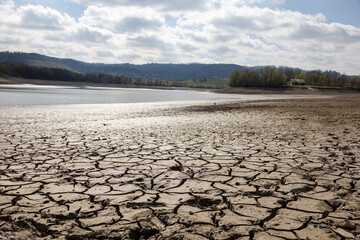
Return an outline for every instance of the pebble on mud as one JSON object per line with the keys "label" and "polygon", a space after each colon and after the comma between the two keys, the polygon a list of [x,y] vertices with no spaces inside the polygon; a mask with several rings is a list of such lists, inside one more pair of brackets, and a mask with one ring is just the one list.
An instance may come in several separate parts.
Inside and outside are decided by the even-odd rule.
{"label": "pebble on mud", "polygon": [[349,230],[354,230],[356,229],[356,225],[348,220],[345,220],[341,222],[338,225],[339,228],[341,228]]}
{"label": "pebble on mud", "polygon": [[318,226],[320,226],[320,228],[329,228],[330,226],[326,224],[322,223]]}

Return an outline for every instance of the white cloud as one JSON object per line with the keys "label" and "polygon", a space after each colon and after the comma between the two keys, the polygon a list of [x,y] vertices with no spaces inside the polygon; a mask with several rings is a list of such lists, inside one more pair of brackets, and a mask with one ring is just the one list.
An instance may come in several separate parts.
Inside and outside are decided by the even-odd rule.
{"label": "white cloud", "polygon": [[270,1],[274,4],[276,4],[280,5],[285,3],[287,1],[285,0],[272,0]]}
{"label": "white cloud", "polygon": [[64,15],[60,14],[58,11],[40,6],[26,5],[27,6],[20,7],[17,11],[20,17],[20,23],[23,28],[41,29],[48,30],[60,30],[64,27],[68,26],[74,23],[74,20],[66,14]]}
{"label": "white cloud", "polygon": [[152,0],[110,0],[106,1],[98,0],[71,0],[74,2],[87,6],[91,5],[96,6],[125,7],[129,6],[148,7],[154,8],[158,10],[165,11],[176,11],[202,10],[206,8],[208,1],[206,0],[195,0],[197,1],[191,0]]}
{"label": "white cloud", "polygon": [[90,42],[102,44],[106,44],[106,43],[109,39],[113,37],[113,34],[109,31],[102,29],[97,28],[88,26],[79,26],[74,32],[69,35],[69,38],[76,41],[77,42]]}
{"label": "white cloud", "polygon": [[159,16],[157,12],[152,9],[148,8],[130,7],[109,7],[89,6],[86,10],[80,20],[82,23],[95,26],[102,26],[117,32],[139,32],[145,29],[151,29],[158,30],[161,26],[165,24],[164,18]]}
{"label": "white cloud", "polygon": [[[69,57],[90,62],[129,62],[136,63],[159,62],[218,62],[248,65],[285,65],[310,69],[331,69],[352,74],[359,74],[357,64],[360,60],[360,29],[353,26],[336,23],[327,24],[324,14],[308,15],[292,11],[256,7],[254,4],[269,1],[275,4],[282,4],[284,0],[213,0],[209,1],[177,0],[173,1],[163,0],[113,0],[109,1],[91,0],[72,0],[87,6],[81,18],[77,19],[53,9],[37,5],[28,5],[17,7],[12,0],[0,0],[0,33],[2,37],[0,41],[0,50],[10,50],[34,52],[60,57]],[[172,24],[166,23],[171,18]]]}

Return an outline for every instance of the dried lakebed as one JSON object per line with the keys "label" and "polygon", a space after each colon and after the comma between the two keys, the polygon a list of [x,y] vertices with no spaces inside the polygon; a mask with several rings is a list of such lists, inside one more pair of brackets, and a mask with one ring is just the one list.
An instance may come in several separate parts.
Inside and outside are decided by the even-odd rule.
{"label": "dried lakebed", "polygon": [[358,239],[360,235],[360,137],[360,97],[347,98],[280,100],[219,104],[117,104],[9,107],[0,107],[0,236],[10,239],[251,239]]}

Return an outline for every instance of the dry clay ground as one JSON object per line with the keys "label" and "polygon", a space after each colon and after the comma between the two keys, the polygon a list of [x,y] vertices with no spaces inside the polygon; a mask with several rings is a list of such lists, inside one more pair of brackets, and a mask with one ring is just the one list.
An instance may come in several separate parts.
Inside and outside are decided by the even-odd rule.
{"label": "dry clay ground", "polygon": [[0,239],[9,239],[305,239],[360,239],[360,96],[343,98],[263,101],[227,104],[203,104],[198,106],[190,104],[126,104],[8,107],[0,107]]}

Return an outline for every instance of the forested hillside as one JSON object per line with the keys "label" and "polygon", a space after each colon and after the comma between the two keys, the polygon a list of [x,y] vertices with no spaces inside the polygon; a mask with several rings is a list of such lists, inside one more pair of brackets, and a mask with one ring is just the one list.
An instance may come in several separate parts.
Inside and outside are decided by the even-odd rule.
{"label": "forested hillside", "polygon": [[11,52],[0,52],[0,63],[19,63],[30,66],[57,68],[65,69],[84,74],[95,73],[99,73],[120,76],[130,77],[134,79],[168,80],[182,80],[208,78],[228,78],[233,70],[246,68],[246,67],[233,64],[200,64],[196,63],[190,64],[166,64],[154,63],[139,65],[125,63],[123,64],[113,64],[89,63],[68,59],[55,58],[33,53]]}
{"label": "forested hillside", "polygon": [[132,84],[132,79],[127,77],[102,74],[95,73],[85,74],[78,73],[64,69],[58,68],[40,67],[32,66],[28,66],[23,64],[15,63],[2,63],[0,66],[0,76],[5,77],[17,77],[30,79],[51,80],[59,81],[76,82],[86,82],[103,83],[128,84]]}
{"label": "forested hillside", "polygon": [[51,80],[56,81],[95,83],[118,84],[130,86],[147,86],[170,87],[204,88],[224,88],[227,84],[227,79],[199,79],[177,80],[166,80],[142,79],[134,79],[124,76],[118,76],[100,73],[93,73],[83,74],[71,71],[65,69],[44,67],[29,66],[18,63],[0,63],[0,77],[15,77],[29,79]]}

